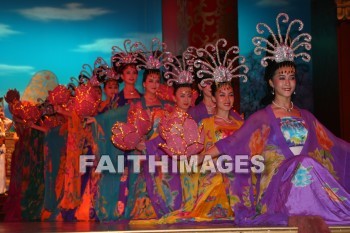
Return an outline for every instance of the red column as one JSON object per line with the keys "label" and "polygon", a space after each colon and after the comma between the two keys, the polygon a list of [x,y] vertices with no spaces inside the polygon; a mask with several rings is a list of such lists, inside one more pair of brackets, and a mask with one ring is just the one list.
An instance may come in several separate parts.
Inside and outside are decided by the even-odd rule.
{"label": "red column", "polygon": [[[228,42],[228,46],[238,45],[238,23],[237,0],[219,0],[215,1],[211,0],[192,0],[188,1],[189,29],[188,36],[190,45],[197,47],[204,47],[208,43],[213,43],[220,38],[225,38]],[[239,81],[235,79],[234,88],[234,96],[235,98],[234,107],[239,113],[240,106],[240,102]]]}
{"label": "red column", "polygon": [[[167,0],[163,2],[163,40],[168,46],[169,50],[180,55],[188,46],[203,47],[208,43],[213,43],[220,38],[225,38],[228,42],[228,46],[238,45],[238,23],[237,0]],[[238,79],[235,83],[235,87],[234,91],[235,95],[235,103],[234,108],[238,110],[240,101],[239,94],[239,82]]]}
{"label": "red column", "polygon": [[211,0],[193,0],[188,2],[188,11],[190,28],[188,36],[189,36],[189,43],[194,46],[198,47],[202,47],[209,43],[215,42],[218,38],[226,38],[230,46],[231,45],[238,45],[238,30],[237,7],[237,1],[227,0],[219,0],[215,1]]}
{"label": "red column", "polygon": [[177,54],[181,54],[188,46],[188,28],[186,20],[187,17],[186,2],[185,0],[167,0],[162,2],[162,26],[163,40],[167,45],[170,52]]}

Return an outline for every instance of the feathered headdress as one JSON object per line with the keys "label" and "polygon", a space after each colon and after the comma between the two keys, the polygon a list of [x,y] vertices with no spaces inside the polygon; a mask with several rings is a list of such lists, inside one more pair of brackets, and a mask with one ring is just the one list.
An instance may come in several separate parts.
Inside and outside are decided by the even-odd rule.
{"label": "feathered headdress", "polygon": [[[282,18],[281,23],[288,23],[289,19],[288,15],[284,13],[279,13],[276,19],[277,36],[273,31],[267,24],[263,23],[258,23],[256,27],[258,33],[263,35],[266,31],[260,28],[265,27],[271,35],[273,39],[273,45],[268,39],[261,37],[255,37],[251,40],[256,47],[254,51],[256,55],[260,55],[263,50],[273,55],[270,56],[266,56],[261,59],[261,64],[264,68],[268,65],[267,60],[272,60],[278,63],[285,61],[294,61],[295,58],[301,57],[303,61],[310,62],[311,57],[308,53],[304,52],[296,52],[303,47],[307,50],[311,50],[311,35],[307,33],[301,33],[292,39],[290,35],[292,26],[295,24],[299,25],[298,29],[299,33],[303,28],[304,25],[302,21],[298,19],[293,20],[289,24],[286,32],[284,36],[281,33],[280,22],[280,18]],[[287,42],[292,41],[289,43]]]}
{"label": "feathered headdress", "polygon": [[[204,86],[206,81],[212,81],[216,83],[223,82],[228,82],[235,78],[243,78],[243,82],[247,82],[247,77],[246,75],[249,69],[245,64],[245,59],[243,56],[239,56],[239,49],[237,46],[233,46],[226,49],[227,41],[221,37],[215,44],[207,44],[204,48],[200,48],[196,50],[198,57],[194,62],[194,66],[200,70],[197,71],[197,75],[199,78],[203,78],[205,74],[209,75],[211,77],[202,79],[203,80],[199,83]],[[243,70],[243,74],[237,73],[241,68]]]}
{"label": "feathered headdress", "polygon": [[94,68],[93,68],[88,64],[84,64],[80,73],[79,78],[80,83],[86,83],[86,81],[92,85],[93,86],[99,86],[101,82],[105,82],[109,80],[118,80],[119,76],[114,70],[110,68],[108,64],[102,57],[98,57],[95,61],[94,64]]}
{"label": "feathered headdress", "polygon": [[165,72],[164,76],[167,80],[168,78],[167,85],[172,86],[174,82],[178,84],[186,84],[184,83],[192,84],[194,80],[194,74],[193,76],[194,68],[194,62],[197,57],[196,52],[196,48],[192,47],[188,47],[184,53],[183,51],[182,57],[179,58],[173,55],[168,56],[165,63],[164,61],[164,66],[167,71]]}
{"label": "feathered headdress", "polygon": [[113,46],[112,49],[112,64],[114,64],[118,67],[128,64],[137,64],[137,60],[138,54],[137,49],[137,45],[136,43],[132,43],[130,39],[128,39],[124,41],[124,49],[123,49],[118,46]]}
{"label": "feathered headdress", "polygon": [[163,65],[163,61],[167,58],[166,57],[170,55],[170,52],[166,52],[166,45],[165,43],[161,43],[159,39],[158,38],[154,38],[153,40],[152,38],[150,49],[146,49],[148,48],[141,42],[135,42],[134,46],[138,49],[137,50],[138,55],[136,59],[140,63],[136,66],[138,70],[145,69],[149,69],[156,70],[160,69]]}

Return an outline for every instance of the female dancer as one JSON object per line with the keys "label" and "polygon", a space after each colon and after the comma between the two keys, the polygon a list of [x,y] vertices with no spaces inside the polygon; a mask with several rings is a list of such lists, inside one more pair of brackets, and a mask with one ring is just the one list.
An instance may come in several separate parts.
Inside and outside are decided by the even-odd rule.
{"label": "female dancer", "polygon": [[[211,96],[217,108],[214,115],[201,121],[199,127],[204,129],[204,149],[210,148],[215,142],[232,134],[242,126],[244,120],[237,120],[240,116],[232,117],[231,112],[234,103],[233,86],[233,78],[240,77],[247,78],[245,74],[248,72],[248,68],[243,64],[245,60],[243,57],[235,56],[240,52],[237,47],[228,48],[223,57],[218,56],[218,49],[223,50],[228,42],[224,39],[219,39],[215,45],[209,44],[204,48],[200,48],[196,50],[198,58],[193,65],[203,68],[197,72],[199,78],[203,78],[202,83],[210,84]],[[220,221],[227,220],[232,221],[234,215],[231,208],[235,203],[236,197],[229,192],[227,185],[234,177],[211,171],[200,171],[197,173],[183,175],[191,181],[191,189],[186,193],[188,197],[183,204],[182,208],[164,217],[159,221],[162,223],[170,223],[184,221]],[[233,68],[232,55],[234,55],[233,61],[239,61],[239,65]],[[243,69],[244,74],[235,74],[239,69]],[[202,59],[204,54],[209,57],[210,61]],[[224,72],[216,72],[220,69],[224,69]],[[202,77],[206,75],[205,79]]]}
{"label": "female dancer", "polygon": [[[206,153],[216,157],[221,154],[228,154],[234,158],[239,154],[252,156],[261,155],[264,160],[265,168],[261,174],[236,174],[235,180],[231,184],[231,189],[239,198],[239,202],[234,208],[236,215],[236,223],[240,225],[286,225],[289,217],[296,216],[321,216],[328,225],[346,225],[350,223],[350,184],[346,179],[349,175],[349,171],[345,169],[349,163],[350,144],[336,137],[329,131],[309,112],[295,106],[291,99],[296,87],[296,66],[293,59],[301,56],[304,61],[310,61],[310,55],[305,52],[296,53],[299,48],[311,49],[311,36],[306,33],[302,33],[293,39],[289,37],[292,24],[299,24],[299,32],[303,27],[301,20],[293,20],[290,24],[284,38],[281,34],[279,22],[281,17],[284,24],[290,20],[287,14],[281,13],[277,16],[278,35],[274,35],[270,27],[265,24],[258,24],[258,32],[263,33],[262,26],[266,27],[272,34],[272,42],[260,37],[256,37],[252,40],[256,47],[255,52],[260,55],[262,50],[267,51],[267,55],[263,58],[261,63],[265,68],[265,79],[273,95],[273,99],[270,105],[252,115],[236,133],[216,143],[214,147],[210,148]],[[265,41],[267,48],[261,46]]]}
{"label": "female dancer", "polygon": [[131,44],[131,40],[124,40],[124,50],[117,46],[112,47],[113,52],[112,60],[113,66],[116,72],[120,75],[121,79],[124,83],[124,87],[118,94],[118,106],[123,106],[130,103],[133,100],[141,98],[141,93],[134,87],[137,81],[138,75],[138,71],[136,66],[138,62],[137,59],[138,55],[138,51],[136,49],[136,43]]}

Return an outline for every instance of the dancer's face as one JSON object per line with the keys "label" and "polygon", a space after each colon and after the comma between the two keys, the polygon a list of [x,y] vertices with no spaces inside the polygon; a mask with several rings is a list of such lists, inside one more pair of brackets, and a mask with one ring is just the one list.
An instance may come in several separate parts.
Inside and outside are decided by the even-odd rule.
{"label": "dancer's face", "polygon": [[123,71],[121,75],[122,80],[126,83],[125,84],[131,85],[135,85],[138,76],[138,72],[135,66],[133,65],[128,65]]}
{"label": "dancer's face", "polygon": [[181,87],[177,89],[175,93],[175,100],[177,107],[186,112],[191,105],[192,97],[192,88],[190,87]]}
{"label": "dancer's face", "polygon": [[156,93],[160,85],[160,74],[154,73],[149,73],[144,83],[143,84],[144,90],[145,88],[145,93],[149,93],[154,94]]}
{"label": "dancer's face", "polygon": [[269,82],[270,86],[274,89],[275,95],[276,99],[277,98],[285,97],[290,98],[295,90],[296,84],[295,72],[295,68],[294,67],[286,66],[287,67],[282,67],[276,70],[274,75],[270,81]]}
{"label": "dancer's face", "polygon": [[214,96],[217,108],[223,111],[231,111],[229,110],[233,107],[234,101],[234,94],[233,89],[231,85],[227,83],[219,87],[216,91]]}
{"label": "dancer's face", "polygon": [[116,80],[111,80],[107,82],[104,88],[104,90],[106,97],[111,99],[114,98],[115,95],[118,94],[119,88],[119,86]]}

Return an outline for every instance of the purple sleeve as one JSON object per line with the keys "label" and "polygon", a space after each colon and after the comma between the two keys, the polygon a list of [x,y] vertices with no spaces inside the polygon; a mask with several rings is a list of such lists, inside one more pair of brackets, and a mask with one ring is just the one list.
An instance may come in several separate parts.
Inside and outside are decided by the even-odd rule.
{"label": "purple sleeve", "polygon": [[249,153],[249,141],[252,134],[256,129],[260,127],[264,124],[268,124],[268,116],[266,113],[265,109],[259,111],[252,115],[246,120],[241,128],[231,135],[215,143],[215,145],[221,154],[226,154],[232,156],[239,154],[245,154]]}
{"label": "purple sleeve", "polygon": [[188,113],[197,123],[201,121],[202,119],[210,117],[203,102],[200,102],[199,104],[195,106],[190,108],[188,111]]}
{"label": "purple sleeve", "polygon": [[158,135],[158,136],[151,140],[149,140],[145,142],[146,146],[147,155],[145,156],[152,155],[157,155],[166,154],[160,149],[159,145],[160,143],[164,143],[165,142],[163,138]]}
{"label": "purple sleeve", "polygon": [[244,119],[243,118],[239,113],[232,109],[230,112],[230,115],[236,119],[236,120],[240,120],[243,121]]}
{"label": "purple sleeve", "polygon": [[[325,131],[328,137],[332,142],[333,145],[330,150],[330,154],[332,157],[333,165],[337,175],[339,183],[342,184],[347,191],[350,192],[350,181],[349,183],[350,177],[350,143],[345,141],[340,138],[336,136],[330,131],[321,123],[316,119],[314,115],[309,112],[305,110],[302,110],[305,117],[313,132],[309,132],[315,140],[314,139],[314,143],[319,143],[317,140],[318,136],[317,135],[317,130],[315,126],[317,124],[322,127]],[[325,147],[319,144],[321,146],[317,146],[320,148]]]}

